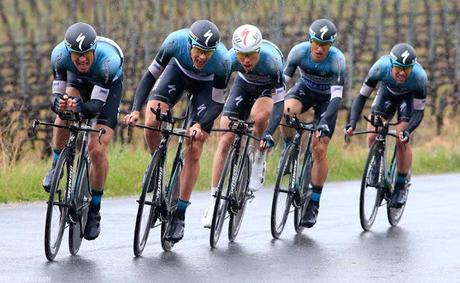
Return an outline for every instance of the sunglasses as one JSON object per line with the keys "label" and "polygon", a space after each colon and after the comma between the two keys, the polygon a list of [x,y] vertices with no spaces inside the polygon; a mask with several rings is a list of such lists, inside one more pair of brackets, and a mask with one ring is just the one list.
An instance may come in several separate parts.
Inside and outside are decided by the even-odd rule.
{"label": "sunglasses", "polygon": [[246,58],[246,57],[250,59],[254,59],[258,56],[259,52],[260,51],[254,51],[250,52],[236,52],[236,55],[238,59],[242,60]]}
{"label": "sunglasses", "polygon": [[401,66],[394,64],[392,64],[392,68],[396,69],[395,70],[395,71],[399,72],[401,71],[405,72],[409,72],[412,68],[412,66]]}
{"label": "sunglasses", "polygon": [[208,58],[212,56],[214,52],[214,50],[205,50],[201,48],[196,46],[192,46],[191,51],[192,53],[196,53],[200,55],[203,54]]}
{"label": "sunglasses", "polygon": [[71,58],[74,60],[76,60],[83,56],[87,59],[89,60],[91,58],[93,51],[94,50],[90,50],[85,52],[80,52],[70,51]]}
{"label": "sunglasses", "polygon": [[316,39],[311,39],[310,42],[320,46],[323,47],[330,47],[332,46],[332,42],[326,42],[320,41]]}

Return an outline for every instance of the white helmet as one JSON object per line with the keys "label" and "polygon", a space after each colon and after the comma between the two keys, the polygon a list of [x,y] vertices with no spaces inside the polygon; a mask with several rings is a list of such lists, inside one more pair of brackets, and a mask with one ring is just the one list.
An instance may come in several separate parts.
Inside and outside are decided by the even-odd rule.
{"label": "white helmet", "polygon": [[259,51],[262,41],[262,35],[259,29],[252,25],[246,24],[239,27],[235,30],[233,34],[232,43],[233,47],[236,52],[243,52],[245,53],[250,52]]}

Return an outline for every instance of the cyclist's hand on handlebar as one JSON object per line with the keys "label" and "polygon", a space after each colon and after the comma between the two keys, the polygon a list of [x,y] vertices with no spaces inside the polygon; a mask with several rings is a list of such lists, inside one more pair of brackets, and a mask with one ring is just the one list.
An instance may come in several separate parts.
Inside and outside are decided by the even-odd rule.
{"label": "cyclist's hand on handlebar", "polygon": [[344,134],[348,136],[352,136],[355,129],[356,128],[351,125],[352,124],[347,124],[344,129]]}
{"label": "cyclist's hand on handlebar", "polygon": [[67,100],[67,109],[73,112],[81,112],[81,110],[83,102],[81,98],[79,97],[75,97],[69,96]]}
{"label": "cyclist's hand on handlebar", "polygon": [[133,111],[125,116],[123,120],[124,124],[130,126],[134,126],[139,119],[140,113],[139,111]]}
{"label": "cyclist's hand on handlebar", "polygon": [[408,143],[410,140],[410,132],[408,130],[404,130],[400,132],[399,133],[399,140],[404,143]]}
{"label": "cyclist's hand on handlebar", "polygon": [[65,94],[58,99],[54,100],[54,106],[53,104],[54,111],[55,113],[59,113],[63,112],[67,110],[67,102],[68,96]]}
{"label": "cyclist's hand on handlebar", "polygon": [[194,132],[194,140],[202,140],[204,136],[203,131],[201,128],[201,125],[199,123],[195,123],[189,128],[188,133],[190,135],[192,135]]}
{"label": "cyclist's hand on handlebar", "polygon": [[317,126],[316,137],[319,138],[327,136],[329,136],[331,132],[328,125],[326,124],[321,124]]}
{"label": "cyclist's hand on handlebar", "polygon": [[259,147],[263,150],[272,148],[275,144],[275,142],[273,138],[270,134],[266,133],[260,142]]}

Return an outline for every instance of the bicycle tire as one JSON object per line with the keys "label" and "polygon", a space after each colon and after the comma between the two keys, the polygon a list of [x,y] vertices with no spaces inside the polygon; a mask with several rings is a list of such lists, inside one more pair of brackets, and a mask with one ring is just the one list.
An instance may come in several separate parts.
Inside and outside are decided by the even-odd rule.
{"label": "bicycle tire", "polygon": [[[57,161],[51,183],[48,202],[47,203],[47,209],[45,223],[44,245],[46,258],[50,261],[53,261],[59,250],[66,224],[68,207],[66,206],[68,182],[68,170],[73,168],[66,163],[68,162],[69,148],[65,147],[61,152]],[[57,222],[53,221],[53,215],[56,215],[57,213],[59,217]],[[61,188],[60,180],[65,180],[65,187]],[[53,233],[53,228],[57,228],[57,232]],[[56,203],[63,204],[58,206]],[[57,227],[54,227],[56,223]],[[63,174],[62,179],[61,174]]]}
{"label": "bicycle tire", "polygon": [[[390,225],[394,227],[398,225],[401,219],[405,209],[406,204],[405,204],[399,208],[391,207],[391,203],[389,200],[387,203],[387,218]],[[389,194],[390,200],[393,193],[394,193],[394,189],[396,180],[397,172],[396,158],[396,154],[394,154],[390,166],[389,173],[388,173],[391,183],[390,192]],[[411,172],[411,170],[410,169],[407,176],[407,180],[410,185]],[[395,149],[396,151],[396,146]]]}
{"label": "bicycle tire", "polygon": [[[155,151],[147,168],[147,172],[144,180],[141,194],[138,200],[138,209],[136,219],[134,234],[133,247],[134,255],[137,257],[141,256],[146,245],[151,228],[154,226],[158,218],[159,209],[156,204],[156,197],[158,193],[158,168],[160,160],[160,151]],[[146,203],[150,209],[144,210]],[[148,190],[153,186],[151,192]]]}
{"label": "bicycle tire", "polygon": [[228,204],[228,198],[230,193],[231,185],[231,181],[234,169],[235,163],[234,149],[232,147],[228,152],[225,163],[219,179],[218,186],[216,192],[216,199],[214,207],[212,220],[210,230],[210,244],[211,248],[216,248],[222,230],[223,224],[225,220],[227,212]]}
{"label": "bicycle tire", "polygon": [[[295,176],[291,173],[296,172],[297,168],[297,156],[295,156],[295,145],[291,143],[284,152],[278,170],[275,185],[271,213],[271,233],[274,238],[278,239],[284,229],[289,212],[292,204],[295,184]],[[280,209],[278,213],[278,208]]]}
{"label": "bicycle tire", "polygon": [[361,227],[366,231],[370,230],[376,218],[377,212],[383,198],[383,189],[379,187],[377,183],[381,181],[381,177],[376,184],[375,180],[376,178],[374,174],[377,172],[383,172],[382,168],[377,169],[373,166],[384,166],[383,162],[384,158],[379,151],[382,144],[376,141],[372,145],[369,151],[365,167],[364,168],[361,184],[359,207],[360,221]]}
{"label": "bicycle tire", "polygon": [[300,206],[296,206],[294,213],[294,226],[296,233],[302,233],[304,229],[300,224],[303,214],[308,205],[312,191],[310,185],[311,179],[312,159],[312,155],[311,151],[308,151],[305,156],[302,168],[302,172],[300,178],[299,185],[301,189],[300,194],[300,198],[304,200]]}
{"label": "bicycle tire", "polygon": [[164,251],[170,251],[175,244],[167,239],[166,234],[167,233],[174,215],[177,208],[177,202],[179,198],[180,190],[180,175],[183,168],[182,158],[181,154],[175,161],[172,170],[171,178],[169,184],[170,188],[165,191],[164,201],[166,202],[167,221],[162,221],[161,226],[161,244]]}
{"label": "bicycle tire", "polygon": [[77,170],[77,181],[75,186],[76,190],[74,191],[75,195],[76,211],[77,218],[75,222],[71,222],[69,226],[69,250],[72,255],[76,255],[80,249],[83,237],[83,232],[86,226],[87,219],[89,208],[90,200],[91,198],[88,171],[88,164],[85,158],[80,165]]}
{"label": "bicycle tire", "polygon": [[228,237],[229,241],[233,242],[236,238],[239,232],[244,214],[246,206],[248,199],[248,189],[250,173],[250,164],[248,155],[246,155],[242,158],[239,159],[242,160],[242,165],[237,167],[241,169],[239,171],[237,190],[235,191],[236,201],[238,205],[238,211],[234,214],[230,214],[228,233]]}

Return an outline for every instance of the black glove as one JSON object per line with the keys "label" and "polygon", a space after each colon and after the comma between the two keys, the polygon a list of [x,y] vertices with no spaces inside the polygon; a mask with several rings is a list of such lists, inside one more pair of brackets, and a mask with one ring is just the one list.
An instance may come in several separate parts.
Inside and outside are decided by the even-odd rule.
{"label": "black glove", "polygon": [[328,125],[324,123],[325,124],[322,124],[318,125],[317,129],[318,133],[319,131],[320,137],[328,136],[329,137],[331,133],[331,132]]}

